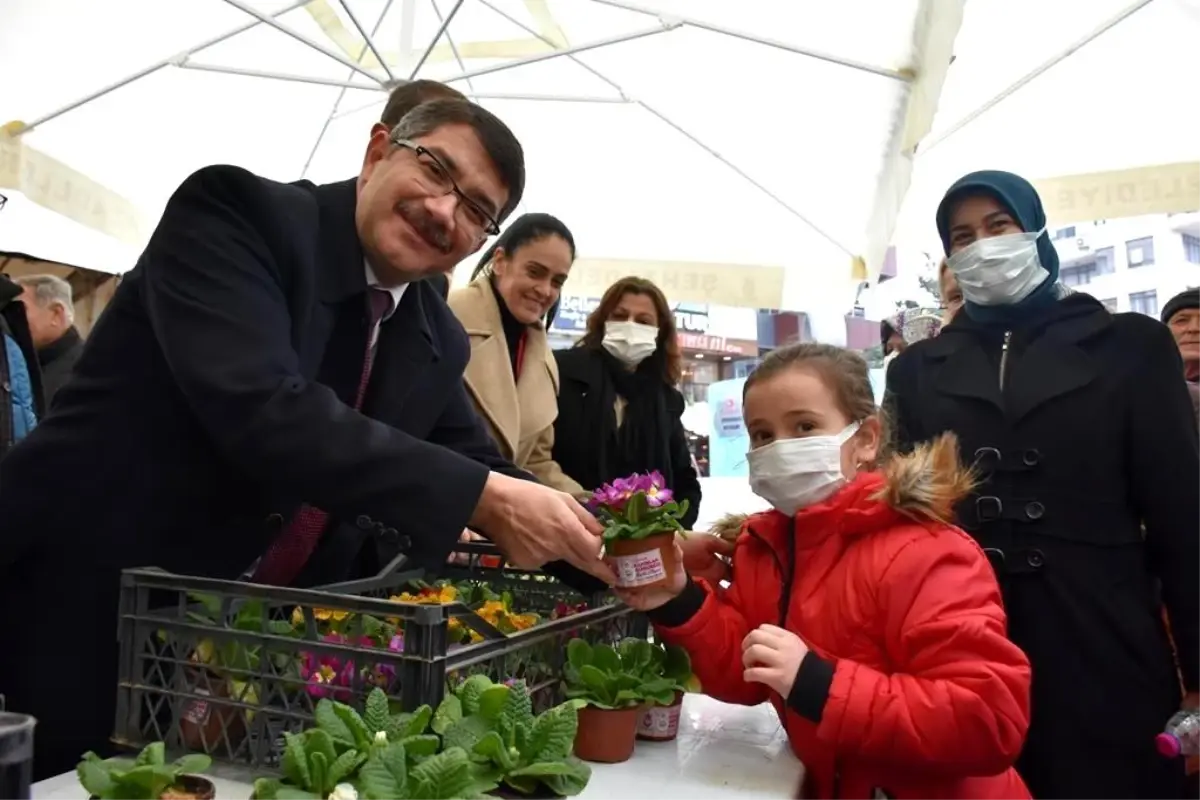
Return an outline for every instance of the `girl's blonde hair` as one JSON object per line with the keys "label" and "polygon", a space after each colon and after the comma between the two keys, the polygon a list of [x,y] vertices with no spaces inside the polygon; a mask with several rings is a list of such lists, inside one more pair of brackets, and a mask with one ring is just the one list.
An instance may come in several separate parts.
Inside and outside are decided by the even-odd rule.
{"label": "girl's blonde hair", "polygon": [[948,431],[929,442],[918,444],[908,453],[897,452],[892,437],[887,413],[876,406],[866,361],[856,352],[828,344],[800,343],[772,351],[746,380],[744,391],[789,369],[810,370],[832,390],[839,409],[850,421],[861,421],[874,416],[880,421],[881,443],[876,465],[885,477],[885,483],[877,497],[898,511],[914,519],[927,519],[948,524],[952,522],[954,506],[971,492],[975,484],[974,472],[963,466],[959,458],[957,437]]}

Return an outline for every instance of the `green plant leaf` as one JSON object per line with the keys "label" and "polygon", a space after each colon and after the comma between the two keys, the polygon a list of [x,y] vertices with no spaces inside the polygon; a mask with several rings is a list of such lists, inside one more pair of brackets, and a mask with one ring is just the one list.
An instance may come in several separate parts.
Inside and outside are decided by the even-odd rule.
{"label": "green plant leaf", "polygon": [[328,783],[329,769],[331,761],[323,751],[308,751],[310,782],[311,780],[310,790],[324,796],[328,794],[333,788]]}
{"label": "green plant leaf", "polygon": [[626,503],[624,511],[624,516],[629,523],[636,525],[642,520],[648,509],[648,503],[644,492],[634,492]]}
{"label": "green plant leaf", "polygon": [[441,745],[441,741],[438,736],[431,734],[410,735],[401,740],[401,741],[410,757],[425,757],[433,755],[437,753]]}
{"label": "green plant leaf", "polygon": [[368,758],[368,754],[353,750],[346,750],[331,763],[328,770],[327,785],[332,789],[356,772]]}
{"label": "green plant leaf", "polygon": [[557,795],[566,797],[580,794],[586,788],[591,776],[591,767],[575,757],[570,757],[564,760],[564,764],[570,771],[565,773],[539,776],[542,783]]}
{"label": "green plant leaf", "polygon": [[504,776],[504,783],[512,789],[522,794],[528,795],[532,794],[538,789],[539,781],[536,777],[516,775],[510,773]]}
{"label": "green plant leaf", "polygon": [[567,649],[567,653],[568,663],[576,670],[580,670],[584,666],[592,663],[592,649],[589,643],[582,639],[576,638],[568,642]]}
{"label": "green plant leaf", "polygon": [[571,755],[578,726],[578,712],[574,703],[568,702],[545,711],[535,719],[525,751],[529,762],[546,762],[563,760]]}
{"label": "green plant leaf", "polygon": [[497,731],[490,731],[479,740],[474,747],[472,752],[486,758],[501,769],[504,774],[517,766],[517,759],[510,752]]}
{"label": "green plant leaf", "polygon": [[[333,763],[337,757],[337,752],[332,737],[324,730],[317,728],[310,728],[302,734],[305,740],[305,750],[310,756],[315,753],[321,754],[324,758],[327,765]],[[314,780],[313,789],[319,792],[323,787]]]}
{"label": "green plant leaf", "polygon": [[281,764],[281,768],[286,780],[293,785],[306,790],[314,790],[310,778],[307,753],[305,747],[305,741],[302,735],[284,732],[285,746]]}
{"label": "green plant leaf", "polygon": [[463,717],[450,725],[442,736],[444,749],[448,750],[458,746],[466,752],[472,752],[476,744],[490,731],[491,727],[487,721],[478,716]]}
{"label": "green plant leaf", "polygon": [[515,689],[502,684],[490,686],[479,695],[478,706],[476,713],[488,721],[493,721],[498,719],[509,700]]}
{"label": "green plant leaf", "polygon": [[403,746],[398,743],[390,743],[384,748],[374,749],[359,771],[359,789],[365,796],[367,800],[396,800],[414,796],[405,792],[408,785],[407,759]]}
{"label": "green plant leaf", "polygon": [[621,708],[633,706],[641,704],[643,698],[638,691],[627,689],[622,689],[617,692],[612,705],[617,708]]}
{"label": "green plant leaf", "polygon": [[592,665],[605,673],[612,675],[618,674],[621,670],[622,666],[621,660],[615,649],[608,645],[596,645],[592,651]]}
{"label": "green plant leaf", "polygon": [[276,800],[278,791],[282,788],[282,784],[280,780],[276,778],[265,778],[261,777],[256,779],[253,784],[253,797],[257,800]]}
{"label": "green plant leaf", "polygon": [[209,769],[212,763],[212,759],[208,755],[202,754],[187,754],[174,761],[171,766],[175,770],[177,774],[199,774]]}
{"label": "green plant leaf", "polygon": [[462,709],[465,714],[473,714],[478,712],[480,695],[486,690],[494,685],[492,680],[488,676],[481,674],[469,676],[460,686],[455,693],[462,703]]}
{"label": "green plant leaf", "polygon": [[108,798],[114,786],[108,770],[100,760],[92,753],[86,754],[96,759],[92,760],[85,757],[77,766],[76,772],[82,786],[90,795],[100,798]]}
{"label": "green plant leaf", "polygon": [[449,694],[442,701],[434,712],[430,726],[435,733],[444,735],[451,726],[463,718],[463,706],[457,695]]}
{"label": "green plant leaf", "polygon": [[315,718],[318,728],[328,733],[334,742],[345,747],[357,747],[363,749],[369,743],[365,738],[359,739],[349,725],[336,713],[333,701],[326,698],[319,701],[315,709]]}
{"label": "green plant leaf", "polygon": [[474,782],[474,776],[467,753],[462,748],[451,748],[423,762],[412,769],[410,776],[412,783],[410,797],[426,800],[455,800],[468,797],[468,790]]}
{"label": "green plant leaf", "polygon": [[363,720],[373,739],[375,734],[380,731],[387,732],[391,719],[388,700],[384,691],[377,686],[367,695]]}
{"label": "green plant leaf", "polygon": [[583,683],[587,688],[598,691],[604,690],[607,686],[609,682],[608,676],[600,669],[595,666],[588,664],[579,670],[579,675]]}
{"label": "green plant leaf", "polygon": [[275,800],[324,800],[323,796],[301,789],[283,783],[274,795]]}
{"label": "green plant leaf", "polygon": [[165,763],[165,744],[160,741],[150,743],[139,752],[135,760],[135,766],[150,765],[161,765]]}
{"label": "green plant leaf", "polygon": [[[337,702],[331,702],[332,709],[337,718],[348,728],[351,733],[354,744],[359,750],[368,750],[374,739],[373,734],[367,727],[361,716],[350,706]],[[318,717],[318,726],[321,721]]]}
{"label": "green plant leaf", "polygon": [[114,796],[126,800],[151,800],[158,797],[169,784],[169,780],[164,781],[156,772],[157,766],[150,763],[136,766],[123,775],[116,783],[114,790]]}
{"label": "green plant leaf", "polygon": [[433,712],[429,705],[422,705],[411,713],[400,713],[392,716],[387,732],[389,740],[402,740],[408,737],[424,734],[429,727]]}

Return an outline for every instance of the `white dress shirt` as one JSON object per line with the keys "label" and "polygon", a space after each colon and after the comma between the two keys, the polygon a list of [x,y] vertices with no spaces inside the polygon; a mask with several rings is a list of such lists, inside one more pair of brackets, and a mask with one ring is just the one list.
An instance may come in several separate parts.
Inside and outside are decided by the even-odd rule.
{"label": "white dress shirt", "polygon": [[[380,325],[394,314],[409,284],[405,283],[397,286],[387,287],[380,287],[392,295],[392,306],[384,315],[371,333],[370,342],[371,347],[374,347],[377,339]],[[364,260],[366,279],[368,287],[379,287],[380,285],[374,271],[368,262]]]}

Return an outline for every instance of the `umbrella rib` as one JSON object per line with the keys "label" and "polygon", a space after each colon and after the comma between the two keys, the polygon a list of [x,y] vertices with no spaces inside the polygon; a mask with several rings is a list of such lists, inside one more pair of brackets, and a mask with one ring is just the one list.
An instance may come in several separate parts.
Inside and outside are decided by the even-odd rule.
{"label": "umbrella rib", "polygon": [[[367,47],[378,61],[387,75],[389,80],[395,80],[395,77],[386,61],[374,42],[374,38],[378,33],[380,24],[376,25],[372,33],[368,34],[361,24],[351,8],[348,0],[339,0],[340,4],[356,29],[363,38]],[[383,13],[379,19],[381,23],[391,5],[391,0],[388,0]],[[360,62],[365,54],[365,50],[362,50],[357,60]]]}
{"label": "umbrella rib", "polygon": [[463,4],[464,0],[456,0],[455,4],[446,16],[441,22],[437,31],[409,75],[409,81],[416,79],[419,72],[440,39]]}
{"label": "umbrella rib", "polygon": [[[466,71],[465,63],[450,33],[447,28],[446,33],[447,41],[460,70],[464,72]],[[444,18],[439,6],[437,0],[430,0],[440,24]],[[472,81],[468,78],[466,81],[470,95],[474,93],[474,89]]]}
{"label": "umbrella rib", "polygon": [[[343,87],[338,94],[329,114],[324,122],[301,171],[301,179],[305,178],[319,148],[346,94],[347,87]],[[369,36],[360,26],[359,29],[364,38],[364,46],[360,51],[359,60],[365,55],[366,49],[370,48],[391,76],[386,64],[373,45],[373,39],[378,33],[391,8],[393,0],[386,0],[384,7],[374,27]],[[342,0],[343,7],[349,11],[346,2]],[[354,73],[352,71],[348,79],[352,78]],[[353,22],[358,28],[358,21]]]}
{"label": "umbrella rib", "polygon": [[[21,127],[15,135],[23,134],[62,115],[145,77],[166,67],[179,64],[193,54],[214,46],[262,24],[262,20],[257,19],[238,26],[170,57],[161,60],[132,74],[44,115]],[[298,0],[270,14],[271,18],[278,17],[307,5],[311,0]]]}
{"label": "umbrella rib", "polygon": [[272,16],[250,6],[240,0],[223,0],[228,4],[268,25],[278,31],[300,42],[378,83],[383,83],[376,75],[342,55],[330,49],[275,20]]}

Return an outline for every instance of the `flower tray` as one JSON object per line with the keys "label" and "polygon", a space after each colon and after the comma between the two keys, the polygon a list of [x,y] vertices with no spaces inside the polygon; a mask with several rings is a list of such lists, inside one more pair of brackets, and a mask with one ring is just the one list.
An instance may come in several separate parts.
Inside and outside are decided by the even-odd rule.
{"label": "flower tray", "polygon": [[529,684],[536,707],[547,708],[563,700],[560,682],[566,641],[574,637],[607,642],[648,634],[645,618],[615,601],[608,593],[585,597],[543,573],[482,566],[482,553],[469,564],[445,570],[453,580],[485,587],[520,612],[507,617],[534,617],[537,623],[518,630],[491,624],[486,604],[477,612],[464,603],[396,602],[387,599],[413,589],[416,581],[433,579],[417,571],[314,589],[293,589],[170,574],[154,569],[125,570],[122,580],[119,628],[120,653],[114,743],[134,749],[161,739],[170,750],[203,752],[218,760],[270,769],[279,766],[284,732],[297,732],[311,725],[317,701],[326,696],[361,707],[372,687],[384,688],[396,711],[410,711],[425,704],[436,707],[451,682],[455,684],[471,674],[484,672],[497,681],[520,678]]}

